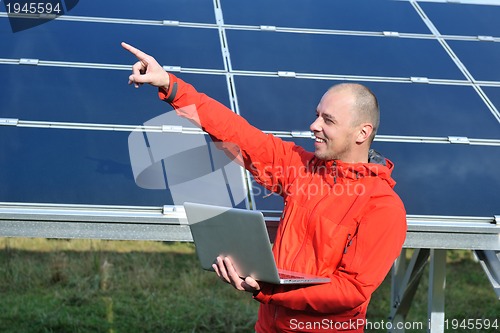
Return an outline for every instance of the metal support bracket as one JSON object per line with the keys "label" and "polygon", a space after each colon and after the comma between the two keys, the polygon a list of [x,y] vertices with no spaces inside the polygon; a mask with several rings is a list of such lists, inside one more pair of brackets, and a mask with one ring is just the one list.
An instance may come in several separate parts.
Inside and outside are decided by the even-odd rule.
{"label": "metal support bracket", "polygon": [[294,78],[296,77],[296,73],[291,71],[278,71],[277,73],[279,77],[283,77]]}
{"label": "metal support bracket", "polygon": [[181,66],[163,66],[163,69],[168,72],[181,72]]}
{"label": "metal support bracket", "polygon": [[475,253],[493,288],[496,294],[498,299],[500,300],[500,251],[486,250],[476,250]]}
{"label": "metal support bracket", "polygon": [[448,139],[450,143],[455,144],[470,144],[470,142],[468,138],[467,137],[449,136],[448,135]]}
{"label": "metal support bracket", "polygon": [[13,118],[0,118],[0,125],[13,126],[17,126],[19,121],[19,119]]}
{"label": "metal support bracket", "polygon": [[399,32],[389,31],[383,31],[383,35],[389,37],[400,37],[400,36]]}
{"label": "metal support bracket", "polygon": [[410,81],[413,83],[424,83],[428,84],[429,83],[429,79],[426,77],[410,77]]}
{"label": "metal support bracket", "polygon": [[415,249],[415,250],[406,269],[405,260],[406,251],[403,251],[393,267],[393,279],[391,291],[392,305],[389,320],[391,320],[394,328],[388,332],[396,333],[400,333],[404,332],[404,329],[397,330],[396,327],[398,322],[404,322],[407,315],[416,292],[430,254],[430,249]]}
{"label": "metal support bracket", "polygon": [[431,249],[430,256],[429,288],[428,293],[428,324],[427,332],[434,333],[444,333],[445,323],[445,293],[446,277],[446,249]]}
{"label": "metal support bracket", "polygon": [[495,40],[493,36],[481,36],[481,35],[477,37],[479,41],[489,41],[494,42]]}
{"label": "metal support bracket", "polygon": [[260,29],[263,31],[276,31],[276,26],[262,25],[261,24]]}
{"label": "metal support bracket", "polygon": [[162,125],[162,132],[175,133],[181,133],[183,132],[183,128],[182,126],[172,125]]}
{"label": "metal support bracket", "polygon": [[34,59],[22,58],[19,60],[19,64],[22,65],[38,65],[39,61],[39,59]]}
{"label": "metal support bracket", "polygon": [[309,139],[313,137],[313,133],[309,131],[292,131],[291,134],[291,136],[295,138],[295,137],[300,138],[309,138]]}
{"label": "metal support bracket", "polygon": [[168,26],[179,26],[180,22],[179,21],[167,20],[163,20],[162,23],[163,25]]}

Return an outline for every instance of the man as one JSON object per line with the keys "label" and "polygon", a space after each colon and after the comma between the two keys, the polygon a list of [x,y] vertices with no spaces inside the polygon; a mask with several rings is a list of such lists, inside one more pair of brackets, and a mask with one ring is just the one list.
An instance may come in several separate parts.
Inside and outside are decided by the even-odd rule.
{"label": "man", "polygon": [[406,214],[403,204],[392,188],[395,184],[390,175],[394,164],[369,149],[380,120],[377,100],[368,88],[357,84],[345,84],[334,86],[325,93],[317,107],[315,121],[309,126],[315,137],[315,152],[311,153],[295,145],[258,130],[223,105],[203,94],[198,93],[192,86],[164,71],[154,58],[123,42],[123,47],[138,58],[128,82],[138,86],[146,82],[159,88],[159,97],[173,106],[178,115],[189,119],[211,135],[214,140],[236,144],[243,158],[244,165],[263,186],[284,196],[285,206],[272,250],[279,268],[330,277],[331,283],[319,285],[274,285],[258,282],[249,277],[241,279],[228,258],[217,258],[214,268],[218,276],[238,289],[251,292],[256,300],[262,303],[255,328],[257,332],[315,332],[322,331],[363,332],[367,308],[371,295],[383,280],[401,250],[406,234]]}

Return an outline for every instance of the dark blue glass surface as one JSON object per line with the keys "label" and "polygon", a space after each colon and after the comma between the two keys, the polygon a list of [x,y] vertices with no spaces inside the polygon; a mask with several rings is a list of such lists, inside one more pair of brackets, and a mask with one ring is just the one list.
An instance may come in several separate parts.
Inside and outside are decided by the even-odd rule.
{"label": "dark blue glass surface", "polygon": [[[0,202],[40,202],[74,204],[148,205],[181,204],[187,200],[204,203],[224,202],[227,206],[232,198],[233,205],[241,204],[246,196],[246,191],[242,191],[243,185],[239,168],[220,163],[225,155],[221,152],[210,152],[206,146],[198,144],[178,153],[168,154],[179,150],[180,142],[186,143],[190,139],[187,134],[157,133],[147,133],[149,150],[146,145],[130,144],[129,132],[113,132],[73,130],[2,127],[0,131],[0,139],[4,143],[0,152]],[[155,167],[149,156],[141,161],[141,155],[156,153],[155,161],[162,160],[163,169],[158,169],[158,173],[149,173],[148,184],[135,180],[142,172]],[[204,143],[207,138],[199,135],[189,135],[197,141]],[[222,167],[226,182],[220,183]],[[168,186],[165,190],[165,172]],[[138,163],[146,168],[138,167]]]}
{"label": "dark blue glass surface", "polygon": [[500,147],[436,144],[385,143],[375,142],[373,146],[396,164],[392,176],[397,182],[395,189],[405,203],[407,214],[416,214],[470,216],[486,216],[491,217],[500,211],[500,193],[498,189],[500,185],[500,175],[497,171],[497,167],[500,163]]}
{"label": "dark blue glass surface", "polygon": [[[129,71],[68,68],[8,65],[0,65],[0,75],[7,84],[0,91],[0,117],[28,120],[68,122],[98,123],[132,125],[139,125],[152,118],[173,109],[158,98],[157,89],[150,86],[143,86],[137,90],[128,84]],[[225,76],[215,75],[179,74],[180,77],[193,84],[199,90],[205,92],[229,107],[229,99]]]}
{"label": "dark blue glass surface", "polygon": [[0,153],[0,201],[13,202],[42,202],[46,203],[136,205],[156,206],[172,203],[170,193],[166,190],[148,190],[140,188],[135,184],[130,165],[127,143],[129,132],[111,132],[18,128],[0,127],[0,139],[2,146]]}
{"label": "dark blue glass surface", "polygon": [[441,46],[436,40],[427,40],[380,37],[328,35],[284,33],[273,32],[239,31],[229,30],[227,34],[233,68],[241,70],[272,71],[294,71],[304,73],[315,73],[347,75],[406,77],[418,76],[423,77],[446,79],[465,79]]}
{"label": "dark blue glass surface", "polygon": [[424,33],[430,33],[409,2],[402,1],[359,0],[341,1],[324,0],[311,2],[301,1],[292,3],[288,0],[268,1],[262,0],[246,1],[222,0],[222,6],[225,23],[229,24],[252,25],[271,25],[283,27],[329,29],[342,30],[389,31]]}
{"label": "dark blue glass surface", "polygon": [[[377,134],[389,135],[428,136],[446,137],[451,136],[464,136],[476,138],[500,138],[500,125],[472,87],[460,86],[367,82],[360,82],[370,88],[378,98],[381,109],[381,125]],[[315,119],[316,106],[324,93],[329,87],[342,81],[277,78],[271,78],[236,76],[235,80],[241,114],[257,127],[264,130],[301,131],[309,130],[309,126]],[[492,89],[492,94],[499,91]]]}
{"label": "dark blue glass surface", "polygon": [[132,64],[135,58],[120,46],[121,41],[125,41],[152,55],[163,65],[200,68],[223,69],[223,65],[218,31],[214,29],[200,29],[159,26],[150,26],[60,21],[56,20],[21,32],[12,33],[7,18],[0,18],[0,35],[1,41],[0,58],[32,58],[55,61],[86,62],[91,62],[113,64]]}
{"label": "dark blue glass surface", "polygon": [[171,20],[195,22],[208,23],[215,23],[214,11],[212,1],[194,0],[184,0],[180,1],[172,0],[149,0],[143,4],[139,4],[135,1],[129,0],[117,0],[93,1],[81,0],[76,7],[69,12],[70,15],[102,17],[140,19],[153,20]]}
{"label": "dark blue glass surface", "polygon": [[296,131],[304,131],[309,130],[309,126],[316,118],[316,108],[319,101],[324,93],[329,87],[339,82],[323,80],[316,80],[281,78],[269,78],[245,76],[235,76],[236,91],[238,95],[238,101],[241,115],[247,119],[251,124],[262,130]]}
{"label": "dark blue glass surface", "polygon": [[395,135],[426,136],[446,137],[451,136],[464,136],[473,138],[500,139],[500,125],[475,90],[469,86],[458,86],[415,84],[369,83],[368,85],[378,97],[381,108],[381,124],[378,134]]}
{"label": "dark blue glass surface", "polygon": [[500,81],[500,43],[491,42],[453,41],[448,41],[449,45],[476,80],[496,81]]}
{"label": "dark blue glass surface", "polygon": [[421,2],[419,4],[429,18],[430,18],[441,34],[476,36],[482,35],[489,36],[500,36],[500,25],[498,21],[500,16],[500,7],[496,6],[465,4],[428,3]]}
{"label": "dark blue glass surface", "polygon": [[482,87],[483,93],[484,91],[486,95],[494,105],[496,108],[496,109],[500,111],[500,87]]}

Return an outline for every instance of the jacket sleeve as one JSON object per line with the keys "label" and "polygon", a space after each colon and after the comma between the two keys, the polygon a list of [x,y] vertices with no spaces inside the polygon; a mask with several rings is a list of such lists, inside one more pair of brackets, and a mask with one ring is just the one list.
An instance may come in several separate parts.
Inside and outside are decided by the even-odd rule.
{"label": "jacket sleeve", "polygon": [[235,153],[241,153],[245,168],[250,171],[257,181],[271,191],[281,193],[284,186],[291,181],[290,177],[297,173],[290,172],[286,166],[295,165],[308,158],[309,153],[300,147],[265,133],[252,126],[244,119],[220,103],[204,94],[197,92],[193,86],[169,73],[170,83],[168,91],[159,88],[159,98],[169,103],[176,111],[179,116],[186,118],[209,134],[215,142],[223,142],[223,147],[232,146],[231,151],[234,158]]}
{"label": "jacket sleeve", "polygon": [[406,234],[406,214],[404,209],[398,206],[394,207],[387,206],[373,208],[364,216],[360,223],[357,235],[342,260],[339,267],[331,277],[331,282],[327,284],[301,287],[292,287],[281,292],[276,292],[271,285],[264,285],[262,291],[254,295],[255,299],[263,303],[268,303],[302,311],[313,311],[323,313],[338,314],[355,309],[370,299],[371,295],[382,282],[389,271],[394,261],[400,253]]}

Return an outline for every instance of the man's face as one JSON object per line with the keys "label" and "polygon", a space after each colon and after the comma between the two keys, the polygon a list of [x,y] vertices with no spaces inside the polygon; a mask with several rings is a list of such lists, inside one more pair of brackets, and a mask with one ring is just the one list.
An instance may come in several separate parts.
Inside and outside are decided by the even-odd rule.
{"label": "man's face", "polygon": [[356,145],[356,128],[353,124],[353,112],[351,111],[353,103],[353,95],[346,89],[330,90],[325,93],[317,107],[316,113],[317,119],[310,125],[310,129],[313,133],[315,137],[315,156],[320,159],[327,160],[331,160],[335,159],[350,162],[349,157],[353,147]]}

